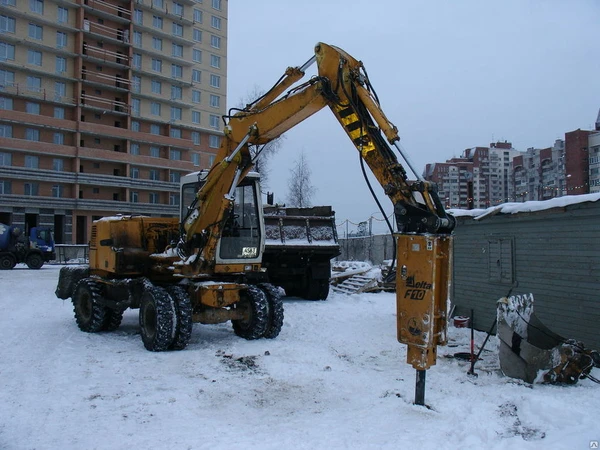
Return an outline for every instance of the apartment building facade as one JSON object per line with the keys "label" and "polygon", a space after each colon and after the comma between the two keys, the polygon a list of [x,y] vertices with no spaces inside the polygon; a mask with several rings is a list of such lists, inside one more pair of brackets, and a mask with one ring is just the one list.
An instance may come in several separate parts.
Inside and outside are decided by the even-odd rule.
{"label": "apartment building facade", "polygon": [[227,0],[0,0],[0,222],[9,222],[25,226],[52,225],[58,243],[87,243],[92,220],[118,214],[141,214],[153,216],[174,216],[178,214],[179,176],[211,165],[222,138],[222,119],[226,105],[227,29]]}

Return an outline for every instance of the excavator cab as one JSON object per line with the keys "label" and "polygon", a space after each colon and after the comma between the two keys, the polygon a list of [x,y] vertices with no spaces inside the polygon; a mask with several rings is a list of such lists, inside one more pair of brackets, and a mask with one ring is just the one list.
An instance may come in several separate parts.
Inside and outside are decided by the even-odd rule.
{"label": "excavator cab", "polygon": [[[241,180],[235,189],[232,207],[225,216],[223,229],[216,253],[216,264],[242,264],[261,263],[262,251],[264,245],[264,223],[262,219],[262,205],[260,193],[259,174],[252,172]],[[181,207],[180,216],[182,223],[194,210],[198,201],[196,195],[203,184],[208,171],[200,171],[182,177],[181,184]]]}

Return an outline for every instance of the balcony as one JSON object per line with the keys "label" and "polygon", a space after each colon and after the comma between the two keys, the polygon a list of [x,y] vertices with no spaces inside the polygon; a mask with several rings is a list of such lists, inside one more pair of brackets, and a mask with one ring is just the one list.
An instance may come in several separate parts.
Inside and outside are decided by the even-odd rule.
{"label": "balcony", "polygon": [[84,4],[83,6],[85,11],[92,13],[97,16],[107,18],[116,22],[127,23],[131,20],[131,15],[130,11],[122,6],[111,4],[101,0],[84,0]]}

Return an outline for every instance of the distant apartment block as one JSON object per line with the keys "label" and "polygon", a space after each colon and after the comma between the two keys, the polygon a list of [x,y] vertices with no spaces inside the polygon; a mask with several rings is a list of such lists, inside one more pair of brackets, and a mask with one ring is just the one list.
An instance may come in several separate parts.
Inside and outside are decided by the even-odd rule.
{"label": "distant apartment block", "polygon": [[141,214],[153,216],[173,216],[178,214],[178,183],[182,174],[210,166],[222,137],[222,117],[226,106],[227,34],[227,0],[0,0],[0,222],[11,222],[25,226],[52,225],[58,243],[87,243],[92,220],[118,214]]}

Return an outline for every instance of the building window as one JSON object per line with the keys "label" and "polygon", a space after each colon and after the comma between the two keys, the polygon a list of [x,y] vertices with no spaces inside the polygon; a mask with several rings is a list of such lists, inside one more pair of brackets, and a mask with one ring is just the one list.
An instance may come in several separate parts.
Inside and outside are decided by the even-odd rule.
{"label": "building window", "polygon": [[134,131],[139,132],[140,130],[140,122],[138,121],[132,121],[131,124],[131,130]]}
{"label": "building window", "polygon": [[34,65],[41,66],[42,64],[42,53],[38,51],[32,50],[28,50],[28,63]]}
{"label": "building window", "polygon": [[155,169],[150,169],[149,174],[149,179],[153,181],[160,181],[160,175],[159,170]]}
{"label": "building window", "polygon": [[169,152],[169,159],[172,160],[181,160],[181,151],[176,149],[171,149]]}
{"label": "building window", "polygon": [[162,60],[153,58],[152,61],[152,70],[157,72],[161,72],[162,70]]}
{"label": "building window", "polygon": [[136,179],[140,178],[139,177],[139,168],[135,167],[131,167],[130,172],[130,174],[131,178]]}
{"label": "building window", "polygon": [[151,114],[156,116],[160,116],[161,114],[161,104],[157,102],[151,102]]}
{"label": "building window", "polygon": [[39,193],[39,184],[37,183],[24,183],[24,195],[29,196],[37,196]]}
{"label": "building window", "polygon": [[134,31],[133,34],[133,44],[136,46],[141,48],[142,46],[142,33],[138,31]]}
{"label": "building window", "polygon": [[163,27],[163,20],[161,17],[157,16],[153,16],[153,27],[158,29],[162,29]]}
{"label": "building window", "polygon": [[150,149],[150,156],[152,157],[159,158],[160,156],[160,147],[155,146],[151,146]]}
{"label": "building window", "polygon": [[178,107],[171,107],[171,120],[181,120],[182,118],[182,108]]}
{"label": "building window", "polygon": [[152,45],[155,50],[162,51],[163,46],[163,42],[162,39],[155,37],[153,37],[152,40]]}
{"label": "building window", "polygon": [[37,156],[29,155],[25,155],[24,163],[24,167],[28,168],[37,169],[39,168],[39,157]]}
{"label": "building window", "polygon": [[195,23],[202,23],[202,11],[198,9],[194,9],[193,14],[193,19]]}
{"label": "building window", "polygon": [[219,108],[220,106],[220,96],[212,94],[210,96],[210,106],[212,107]]}
{"label": "building window", "polygon": [[56,132],[53,136],[53,143],[59,145],[64,145],[64,135],[63,133]]}
{"label": "building window", "polygon": [[220,88],[220,76],[212,74],[210,76],[210,86],[216,88]]}
{"label": "building window", "polygon": [[0,61],[13,60],[15,59],[15,46],[4,42],[0,42]]}
{"label": "building window", "polygon": [[53,185],[52,190],[52,197],[59,198],[63,197],[63,189],[64,189],[62,185]]}
{"label": "building window", "polygon": [[197,90],[192,90],[192,102],[195,103],[200,103],[201,101],[201,91]]}
{"label": "building window", "polygon": [[183,68],[181,65],[173,64],[172,65],[172,71],[171,76],[174,78],[182,78],[183,74]]}
{"label": "building window", "polygon": [[159,202],[159,194],[157,193],[152,192],[150,193],[149,194],[149,203],[154,204],[158,204]]}
{"label": "building window", "polygon": [[139,155],[140,153],[140,148],[139,144],[135,143],[131,143],[130,148],[130,154],[135,155]]}
{"label": "building window", "polygon": [[8,153],[4,153],[0,152],[0,166],[11,166],[12,164],[12,154]]}
{"label": "building window", "polygon": [[56,171],[64,171],[64,161],[63,159],[55,158],[53,160],[53,170]]}
{"label": "building window", "polygon": [[137,116],[141,115],[140,114],[141,106],[141,100],[135,98],[131,100],[131,111],[132,115]]}
{"label": "building window", "polygon": [[211,46],[214,48],[220,49],[221,45],[221,38],[217,36],[213,35],[211,35]]}
{"label": "building window", "polygon": [[133,203],[138,203],[138,192],[132,191],[130,193],[130,202]]}
{"label": "building window", "polygon": [[220,136],[212,135],[210,135],[209,138],[209,147],[212,148],[219,148],[221,144],[221,140]]}
{"label": "building window", "polygon": [[35,92],[41,92],[41,77],[27,76],[26,83],[27,81],[27,90]]}
{"label": "building window", "polygon": [[[193,53],[192,58],[194,62],[201,63],[202,61],[202,51],[198,49],[193,49]],[[14,58],[14,45],[13,47],[13,60]]]}
{"label": "building window", "polygon": [[193,40],[196,42],[202,42],[202,31],[198,29],[194,28],[193,31]]}
{"label": "building window", "polygon": [[200,111],[192,111],[192,123],[196,124],[200,124],[201,116],[201,115]]}
{"label": "building window", "polygon": [[179,86],[172,85],[171,88],[171,99],[174,100],[181,100],[182,98],[182,88]]}
{"label": "building window", "polygon": [[28,33],[29,37],[38,40],[42,40],[43,38],[43,27],[32,23],[29,23]]}
{"label": "building window", "polygon": [[11,71],[1,70],[0,71],[0,90],[7,86],[13,86],[14,84],[15,77],[15,73]]}
{"label": "building window", "polygon": [[59,101],[64,97],[66,96],[66,83],[62,82],[55,82],[54,97],[55,101]]}
{"label": "building window", "polygon": [[142,55],[140,54],[135,53],[133,54],[132,65],[134,69],[141,69],[142,61]]}
{"label": "building window", "polygon": [[12,125],[0,125],[0,137],[4,137],[11,138],[12,136]]}
{"label": "building window", "polygon": [[191,156],[191,160],[194,166],[199,166],[200,164],[200,154],[198,153],[192,153]]}
{"label": "building window", "polygon": [[12,110],[13,108],[13,99],[11,98],[0,97],[0,110]]}
{"label": "building window", "polygon": [[219,30],[221,29],[221,20],[220,18],[215,16],[211,16],[211,24],[212,28]]}
{"label": "building window", "polygon": [[221,57],[216,55],[211,55],[211,67],[213,67],[219,69],[221,66]]}
{"label": "building window", "polygon": [[65,108],[61,107],[55,107],[54,110],[54,118],[60,119],[64,119],[65,117]]}
{"label": "building window", "polygon": [[192,82],[199,83],[201,83],[201,71],[196,69],[193,69],[192,72]]}
{"label": "building window", "polygon": [[0,15],[0,33],[15,33],[16,23],[16,22],[15,18],[4,15]]}
{"label": "building window", "polygon": [[220,11],[221,9],[221,0],[212,0],[212,5],[213,9],[215,9]]}
{"label": "building window", "polygon": [[164,9],[164,0],[152,0],[152,6],[156,8]]}
{"label": "building window", "polygon": [[172,46],[172,56],[177,57],[183,57],[183,46],[178,44],[173,43]]}
{"label": "building window", "polygon": [[132,76],[131,81],[132,92],[136,93],[140,93],[141,91],[141,77],[139,76],[134,76],[136,75]]}
{"label": "building window", "polygon": [[[200,132],[196,131],[192,131],[191,134],[191,138],[192,142],[196,145],[200,145]],[[194,161],[194,154],[192,154],[192,161]]]}
{"label": "building window", "polygon": [[183,36],[183,26],[180,24],[173,22],[172,27],[172,33],[174,36],[181,37]]}
{"label": "building window", "polygon": [[160,135],[160,126],[157,124],[152,124],[150,127],[150,133],[156,135]]}
{"label": "building window", "polygon": [[135,24],[142,25],[143,23],[143,11],[138,9],[135,9],[134,11],[133,20]]}
{"label": "building window", "polygon": [[151,85],[151,87],[152,93],[159,94],[163,93],[162,92],[162,85],[161,81],[156,80],[152,80]]}
{"label": "building window", "polygon": [[66,58],[57,56],[56,55],[55,64],[56,73],[61,74],[66,72],[67,70],[67,62]]}
{"label": "building window", "polygon": [[68,21],[68,9],[63,7],[58,6],[57,18],[57,22],[60,23],[67,23]]}
{"label": "building window", "polygon": [[211,128],[219,129],[219,116],[215,115],[210,115],[210,120],[209,118]]}
{"label": "building window", "polygon": [[181,139],[182,137],[182,133],[181,129],[177,128],[172,128],[170,132],[170,135],[172,138],[176,138]]}
{"label": "building window", "polygon": [[26,112],[30,114],[35,114],[39,115],[41,111],[40,103],[28,102],[26,104]]}
{"label": "building window", "polygon": [[173,12],[175,15],[182,16],[184,15],[184,7],[182,4],[175,2],[173,2]]}
{"label": "building window", "polygon": [[179,194],[170,193],[169,196],[169,205],[174,206],[178,206],[179,204],[180,198]]}
{"label": "building window", "polygon": [[30,11],[34,13],[41,14],[43,15],[44,7],[44,5],[43,0],[30,0],[29,3]]}
{"label": "building window", "polygon": [[67,34],[63,32],[57,31],[57,36],[56,34],[57,39],[56,44],[57,42],[57,48],[63,48],[67,46]]}
{"label": "building window", "polygon": [[171,171],[169,175],[169,181],[173,183],[179,183],[181,178],[181,174],[180,173],[175,171]]}

